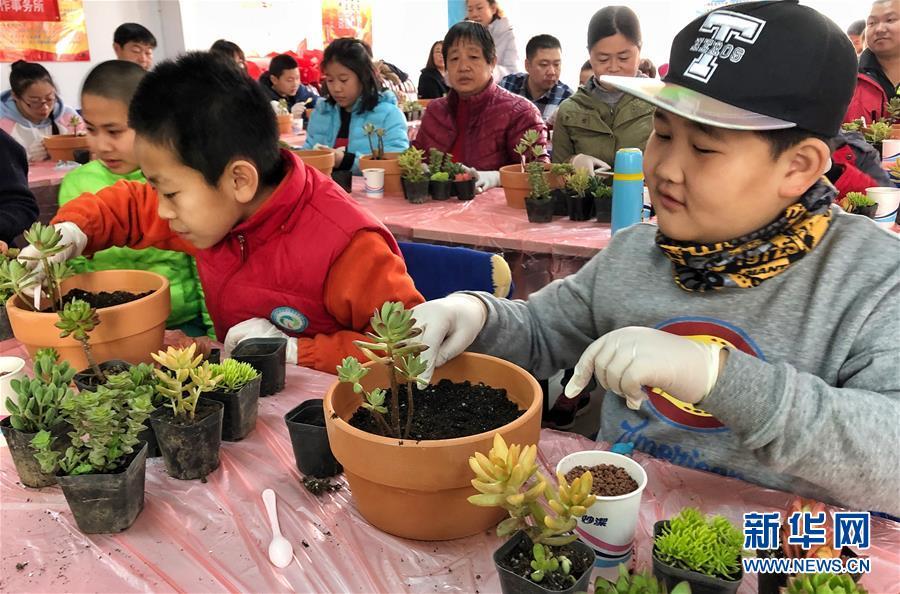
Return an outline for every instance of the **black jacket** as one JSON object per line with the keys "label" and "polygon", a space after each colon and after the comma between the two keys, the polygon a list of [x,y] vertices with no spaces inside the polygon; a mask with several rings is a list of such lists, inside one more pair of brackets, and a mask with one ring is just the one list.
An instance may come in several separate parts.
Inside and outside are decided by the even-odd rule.
{"label": "black jacket", "polygon": [[873,79],[882,87],[886,94],[888,100],[898,95],[897,87],[892,83],[883,70],[875,55],[868,48],[861,53],[859,61],[859,71]]}
{"label": "black jacket", "polygon": [[418,97],[424,99],[434,99],[442,97],[449,91],[449,88],[440,72],[436,69],[432,68],[426,68],[421,70],[421,72],[418,83]]}
{"label": "black jacket", "polygon": [[37,202],[28,185],[28,165],[26,153],[23,147],[5,132],[0,129],[0,240],[9,243],[37,220],[39,213]]}
{"label": "black jacket", "polygon": [[309,99],[308,108],[314,108],[319,97],[311,93],[302,83],[298,89],[297,94],[293,97],[283,97],[276,92],[272,86],[268,72],[264,72],[260,77],[258,82],[269,100],[278,100],[285,99],[289,112],[297,102],[301,103]]}

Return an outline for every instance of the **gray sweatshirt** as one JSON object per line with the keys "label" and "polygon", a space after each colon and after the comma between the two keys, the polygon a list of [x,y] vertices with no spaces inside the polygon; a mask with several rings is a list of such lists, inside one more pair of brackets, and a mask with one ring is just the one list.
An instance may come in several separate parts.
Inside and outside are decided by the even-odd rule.
{"label": "gray sweatshirt", "polygon": [[599,440],[634,443],[639,450],[680,465],[710,471],[857,509],[900,513],[900,238],[860,216],[850,215],[835,207],[834,222],[819,245],[787,270],[751,289],[727,289],[702,293],[682,291],[674,282],[672,265],[654,242],[656,227],[644,223],[619,232],[607,247],[571,277],[553,282],[523,301],[500,300],[482,292],[477,294],[488,306],[487,324],[470,350],[497,355],[544,377],[573,366],[588,345],[603,334],[627,326],[654,327],[680,335],[703,336],[726,345],[730,354],[712,392],[695,408],[654,393],[636,412],[627,408],[623,398],[608,392],[603,399]]}

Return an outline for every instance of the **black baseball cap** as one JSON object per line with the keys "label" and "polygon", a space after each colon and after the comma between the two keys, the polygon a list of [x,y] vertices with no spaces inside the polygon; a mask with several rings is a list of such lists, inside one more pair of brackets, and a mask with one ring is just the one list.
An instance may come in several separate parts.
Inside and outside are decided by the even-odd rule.
{"label": "black baseball cap", "polygon": [[662,81],[644,78],[601,76],[601,81],[687,119],[711,126],[739,130],[768,130],[796,128],[828,137],[837,135],[856,86],[858,62],[852,43],[835,23],[814,9],[799,5],[797,0],[773,0],[738,4],[712,11],[698,18],[678,33],[672,45],[668,72]]}

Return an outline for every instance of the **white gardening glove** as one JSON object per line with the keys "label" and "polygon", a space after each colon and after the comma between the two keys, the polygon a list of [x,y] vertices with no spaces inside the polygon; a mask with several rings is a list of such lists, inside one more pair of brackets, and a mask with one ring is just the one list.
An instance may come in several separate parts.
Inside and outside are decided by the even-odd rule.
{"label": "white gardening glove", "polygon": [[476,189],[480,192],[482,192],[500,185],[500,171],[476,171],[477,176],[476,179]]}
{"label": "white gardening glove", "polygon": [[718,376],[721,345],[703,343],[655,329],[633,326],[612,331],[591,344],[582,355],[574,370],[574,374],[565,389],[565,395],[571,398],[581,393],[594,375],[603,387],[625,397],[628,407],[637,411],[646,395],[642,387],[659,388],[685,403],[696,404],[709,394],[715,385]]}
{"label": "white gardening glove", "polygon": [[419,340],[429,348],[421,354],[427,365],[427,369],[420,377],[423,382],[429,382],[435,369],[463,352],[476,338],[484,326],[487,316],[487,309],[481,300],[471,295],[455,293],[447,297],[426,302],[414,307],[413,312],[415,326],[423,330]]}
{"label": "white gardening glove", "polygon": [[29,144],[28,144],[26,152],[28,161],[33,163],[43,161],[49,159],[49,154],[42,139],[37,139]]}
{"label": "white gardening glove", "polygon": [[605,171],[611,170],[611,166],[602,160],[587,154],[578,154],[571,159],[571,165],[577,170],[587,171],[589,174],[593,175],[596,170]]}
{"label": "white gardening glove", "polygon": [[[61,237],[59,245],[64,247],[61,251],[48,258],[49,263],[63,262],[81,255],[89,239],[74,222],[64,222],[53,225]],[[45,276],[43,269],[43,264],[39,259],[39,251],[33,245],[28,245],[20,251],[18,259],[27,269],[36,271],[35,284],[25,291],[28,296],[34,298],[35,293]]]}
{"label": "white gardening glove", "polygon": [[287,338],[286,357],[287,363],[297,364],[298,356],[297,338],[291,337],[281,331],[268,320],[261,318],[252,318],[235,325],[229,329],[223,344],[224,357],[228,358],[236,346],[242,341],[249,338]]}

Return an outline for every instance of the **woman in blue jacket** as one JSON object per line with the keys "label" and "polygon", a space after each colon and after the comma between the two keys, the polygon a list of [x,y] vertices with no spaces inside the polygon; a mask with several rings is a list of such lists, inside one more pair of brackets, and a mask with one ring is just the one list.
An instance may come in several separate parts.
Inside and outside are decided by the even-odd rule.
{"label": "woman in blue jacket", "polygon": [[395,95],[390,91],[384,91],[375,71],[371,56],[365,44],[357,39],[344,38],[333,41],[324,51],[322,66],[325,82],[323,86],[323,100],[318,102],[309,122],[304,149],[326,148],[335,152],[335,169],[352,169],[355,174],[359,174],[359,157],[371,153],[368,137],[362,129],[367,122],[385,130],[383,139],[385,152],[401,152],[407,149],[409,144],[405,117],[398,107]]}

